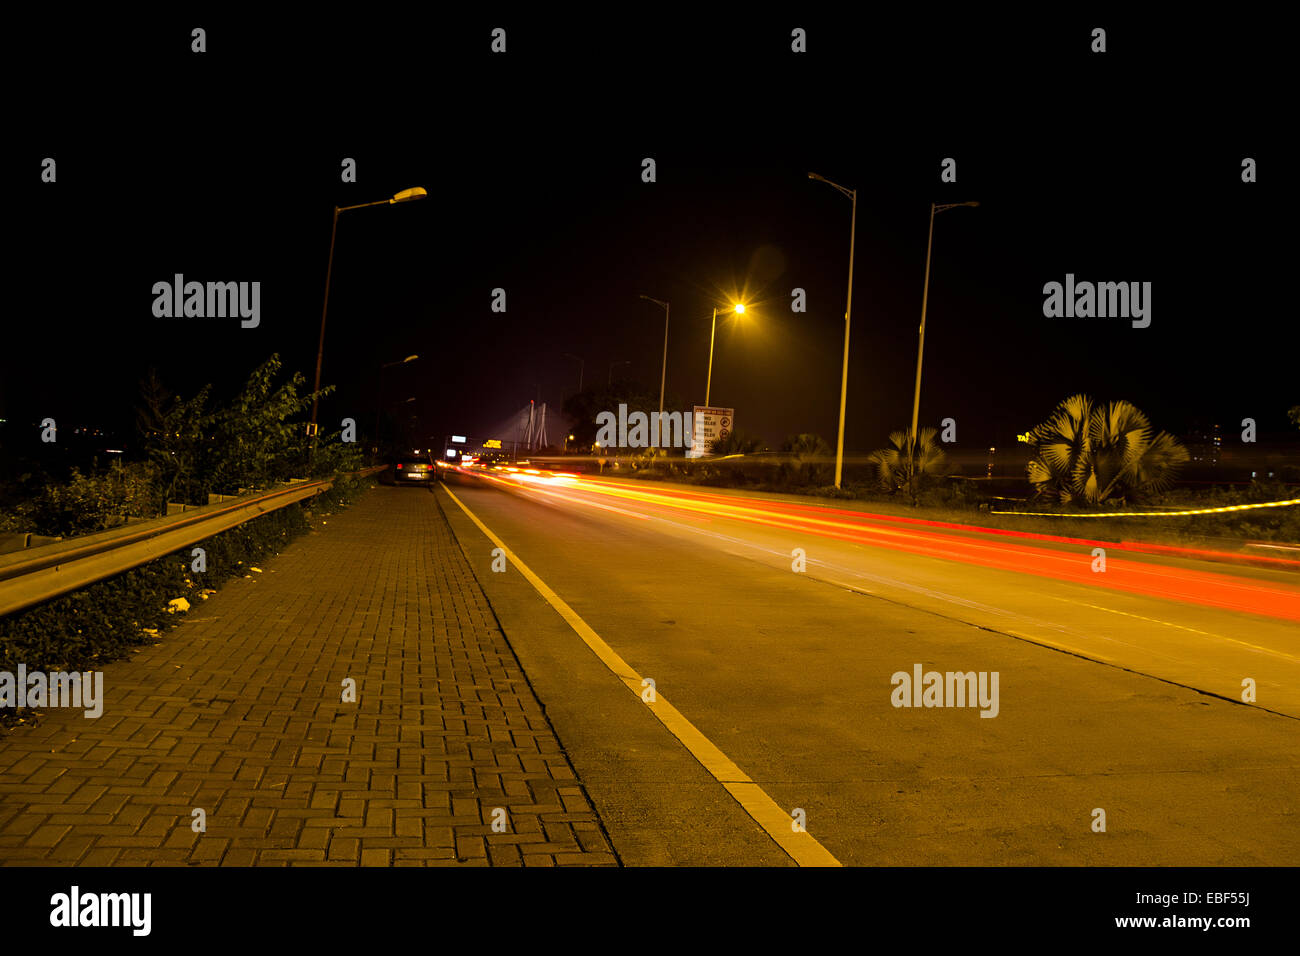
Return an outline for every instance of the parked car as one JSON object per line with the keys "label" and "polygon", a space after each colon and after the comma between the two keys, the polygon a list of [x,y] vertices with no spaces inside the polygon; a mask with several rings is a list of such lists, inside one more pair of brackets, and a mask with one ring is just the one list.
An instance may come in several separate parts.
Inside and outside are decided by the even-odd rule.
{"label": "parked car", "polygon": [[395,484],[427,484],[436,478],[431,449],[404,449],[395,455],[390,463],[391,467],[390,477]]}

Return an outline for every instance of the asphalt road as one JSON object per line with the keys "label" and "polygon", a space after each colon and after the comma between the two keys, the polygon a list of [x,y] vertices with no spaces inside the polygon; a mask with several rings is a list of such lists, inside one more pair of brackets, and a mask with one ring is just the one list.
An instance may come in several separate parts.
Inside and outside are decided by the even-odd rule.
{"label": "asphalt road", "polygon": [[[1295,865],[1300,862],[1300,628],[1293,617],[1300,595],[1292,575],[1112,553],[1100,574],[1088,547],[1036,544],[838,515],[799,505],[633,483],[455,476],[446,487],[533,573],[788,814],[803,809],[808,833],[844,865]],[[625,864],[794,865],[792,858],[621,681],[516,566],[493,572],[494,544],[441,487],[434,491]],[[989,706],[898,707],[893,674],[923,671],[998,674],[996,717]],[[1255,704],[1241,702],[1246,679],[1255,682]]]}

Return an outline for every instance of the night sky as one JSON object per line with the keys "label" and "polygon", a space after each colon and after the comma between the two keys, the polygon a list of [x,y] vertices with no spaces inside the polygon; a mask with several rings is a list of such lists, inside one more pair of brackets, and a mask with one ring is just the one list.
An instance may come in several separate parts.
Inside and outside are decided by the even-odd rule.
{"label": "night sky", "polygon": [[[1284,416],[1297,394],[1292,310],[1282,306],[1292,246],[1277,133],[1266,25],[1149,25],[1099,13],[1033,20],[844,21],[790,14],[745,15],[744,26],[643,10],[570,23],[502,14],[432,20],[430,15],[290,26],[199,17],[25,40],[48,69],[74,71],[75,82],[27,89],[9,124],[9,294],[0,369],[0,416],[20,427],[46,416],[130,433],[139,380],[152,365],[171,389],[187,397],[207,382],[228,397],[272,351],[312,379],[333,207],[382,199],[410,185],[428,188],[428,201],[344,212],[339,223],[322,380],[340,389],[321,409],[327,429],[345,415],[373,421],[377,365],[417,352],[422,361],[384,373],[385,403],[411,396],[426,435],[480,434],[534,398],[559,406],[577,388],[579,354],[590,385],[615,372],[658,393],[664,314],[638,294],[672,301],[666,391],[686,404],[703,403],[711,308],[740,292],[751,311],[718,323],[712,402],[737,408],[737,427],[773,441],[808,430],[835,442],[851,203],[808,171],[859,190],[846,451],[866,453],[909,422],[930,202],[981,202],[943,213],[935,221],[921,423],[955,417],[962,446],[1010,442],[1074,391],[1132,401],[1170,432],[1255,417],[1264,437],[1295,435]],[[177,273],[198,281],[262,281],[262,323],[153,317],[151,286]],[[1079,280],[1152,282],[1152,324],[1043,317],[1043,284],[1070,273]],[[791,26],[809,29],[809,54],[788,53]],[[1087,50],[1093,25],[1109,26],[1107,54]],[[209,53],[189,53],[191,26],[207,26]],[[489,53],[489,31],[508,28],[508,54]],[[58,183],[39,182],[42,157],[58,160]],[[1244,156],[1258,160],[1260,183],[1241,183]],[[357,160],[358,183],[339,182],[343,157]],[[492,288],[506,288],[508,313],[490,311]],[[944,157],[957,159],[957,183],[939,182]],[[790,311],[792,288],[806,289],[808,312]],[[657,183],[641,182],[642,158],[656,159]]]}

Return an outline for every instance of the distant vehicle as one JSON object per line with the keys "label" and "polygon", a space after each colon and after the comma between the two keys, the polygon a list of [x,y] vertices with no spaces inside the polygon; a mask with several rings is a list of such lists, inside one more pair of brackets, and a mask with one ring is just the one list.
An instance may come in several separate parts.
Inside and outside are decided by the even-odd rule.
{"label": "distant vehicle", "polygon": [[431,449],[404,449],[393,456],[390,462],[391,470],[390,476],[395,484],[428,483],[434,479],[435,473]]}
{"label": "distant vehicle", "polygon": [[485,449],[476,453],[474,464],[481,468],[494,468],[509,464],[509,457],[504,451],[489,449]]}

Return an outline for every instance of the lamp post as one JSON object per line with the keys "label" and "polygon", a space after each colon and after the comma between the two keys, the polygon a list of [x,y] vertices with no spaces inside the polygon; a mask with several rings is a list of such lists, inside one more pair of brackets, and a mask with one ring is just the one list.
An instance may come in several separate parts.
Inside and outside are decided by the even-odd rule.
{"label": "lamp post", "polygon": [[580,363],[580,370],[579,387],[578,392],[581,393],[583,388],[583,375],[585,367],[585,360],[578,356],[571,353],[564,353],[564,355],[573,359]]}
{"label": "lamp post", "polygon": [[666,379],[666,365],[669,321],[670,303],[640,294],[640,298],[661,306],[665,311],[664,345],[663,350],[663,362],[661,374],[661,391],[659,407],[661,420],[664,408],[664,395]]}
{"label": "lamp post", "polygon": [[[401,406],[410,405],[416,402],[416,397],[412,396],[404,400],[397,402],[390,403],[390,408],[396,408]],[[418,419],[418,416],[412,411],[411,418],[407,420],[407,425],[406,432],[403,437],[410,437],[410,423],[412,419]]]}
{"label": "lamp post", "polygon": [[324,300],[316,361],[311,419],[308,430],[313,440],[312,445],[313,456],[316,447],[318,430],[317,423],[318,403],[323,355],[323,347],[334,251],[338,219],[342,212],[376,205],[402,203],[427,198],[427,191],[422,187],[413,187],[397,193],[389,199],[343,207],[334,207]]}
{"label": "lamp post", "polygon": [[909,443],[910,448],[914,449],[917,437],[922,366],[928,296],[928,292],[934,219],[935,215],[945,210],[961,206],[977,207],[979,202],[966,202],[962,203],[931,204],[929,235],[927,242],[927,251],[921,320],[919,331],[918,354],[914,396]]}
{"label": "lamp post", "polygon": [[418,354],[412,354],[401,360],[380,364],[377,376],[376,419],[375,437],[376,455],[380,450],[380,441],[379,434],[382,409],[382,371],[388,368],[409,363],[419,359]]}
{"label": "lamp post", "polygon": [[[713,308],[713,314],[710,344],[710,349],[708,371],[708,376],[706,384],[706,399],[705,406],[709,407],[710,403],[711,385],[711,374],[714,349],[714,340],[716,333],[716,320],[718,312],[716,304]],[[732,307],[735,314],[744,314],[745,310],[745,306],[741,303],[737,303]]]}
{"label": "lamp post", "polygon": [[851,321],[851,308],[856,218],[856,201],[857,191],[832,182],[817,174],[809,172],[810,179],[826,182],[851,200],[852,204],[847,298],[846,303],[842,373],[835,474],[835,487],[841,488],[847,385],[847,378]]}

